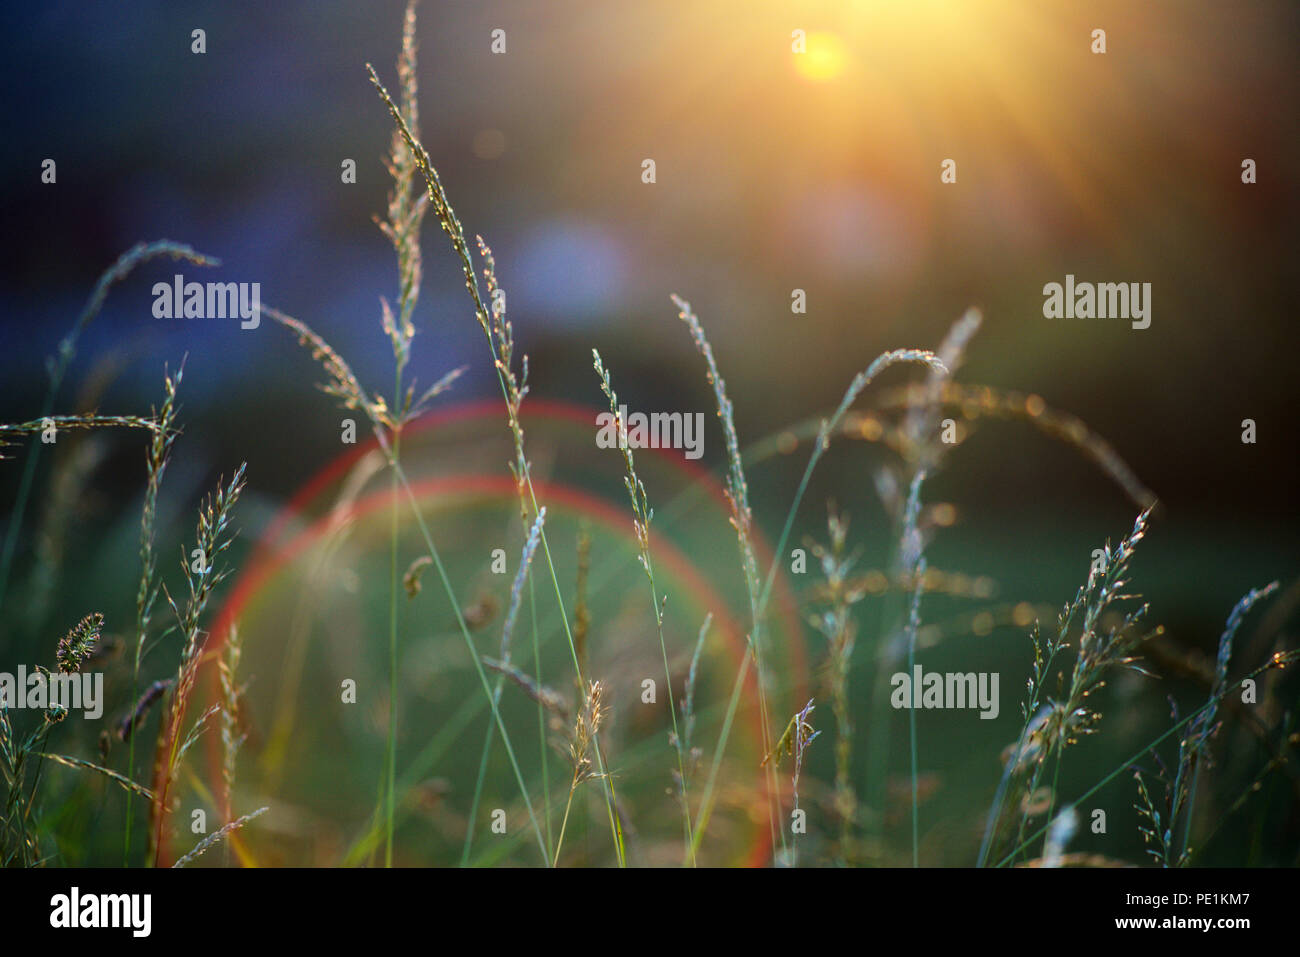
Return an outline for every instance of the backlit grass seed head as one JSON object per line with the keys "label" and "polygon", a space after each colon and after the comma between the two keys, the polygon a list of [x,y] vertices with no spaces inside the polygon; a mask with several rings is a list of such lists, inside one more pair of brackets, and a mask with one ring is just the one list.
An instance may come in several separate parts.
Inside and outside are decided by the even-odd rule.
{"label": "backlit grass seed head", "polygon": [[849,827],[856,814],[856,799],[850,780],[850,768],[853,734],[848,688],[850,664],[856,637],[856,626],[852,608],[868,594],[860,584],[854,584],[849,578],[858,557],[847,550],[848,520],[832,506],[828,508],[828,531],[830,543],[826,546],[810,541],[809,546],[820,564],[825,581],[815,591],[818,603],[824,605],[819,614],[809,615],[809,623],[827,640],[830,660],[828,670],[832,711],[836,724],[835,759],[836,766],[835,803],[841,822],[841,843],[847,843]]}
{"label": "backlit grass seed head", "polygon": [[262,312],[294,333],[300,344],[309,349],[312,358],[320,362],[329,377],[329,381],[320,387],[325,393],[338,398],[345,409],[364,411],[373,422],[393,429],[396,425],[383,398],[378,396],[371,400],[346,361],[327,343],[304,323],[269,306],[262,306]]}
{"label": "backlit grass seed head", "polygon": [[[1040,396],[981,385],[967,385],[946,381],[939,388],[937,401],[944,411],[958,414],[968,423],[974,424],[983,419],[1024,421],[1050,437],[1066,443],[1090,459],[1129,496],[1130,500],[1141,509],[1155,504],[1156,497],[1110,444],[1077,417],[1048,406]],[[866,416],[845,419],[842,430],[849,437],[883,442],[902,454],[906,454],[907,440],[898,429],[887,428],[876,418]],[[877,401],[876,408],[882,411],[909,410],[925,402],[930,394],[926,384],[913,384],[884,392]]]}
{"label": "backlit grass seed head", "polygon": [[602,701],[603,693],[603,684],[597,680],[589,682],[585,700],[577,713],[570,748],[570,754],[575,772],[575,782],[580,782],[592,777],[592,764],[589,754],[593,742],[607,713]]}
{"label": "backlit grass seed head", "polygon": [[902,362],[916,362],[930,367],[933,376],[947,374],[948,370],[939,356],[926,350],[899,349],[881,354],[864,370],[855,375],[834,414],[828,419],[823,420],[819,430],[818,443],[824,450],[829,444],[830,439],[852,406],[875,377],[888,367]]}
{"label": "backlit grass seed head", "polygon": [[367,64],[366,69],[372,83],[385,103],[403,139],[410,151],[415,166],[424,178],[428,193],[428,200],[440,225],[450,240],[454,251],[460,261],[466,288],[474,302],[476,318],[485,333],[491,340],[490,314],[482,299],[474,271],[471,251],[463,227],[450,203],[438,172],[432,163],[427,151],[419,142],[402,112],[380,80],[371,65]]}
{"label": "backlit grass seed head", "polygon": [[804,707],[795,716],[795,727],[794,748],[795,768],[793,778],[794,793],[796,804],[798,799],[798,782],[801,772],[805,752],[809,745],[819,736],[821,732],[813,728],[810,722],[811,714],[815,708],[814,699],[810,699]]}
{"label": "backlit grass seed head", "polygon": [[231,796],[234,789],[237,755],[248,735],[240,731],[242,706],[241,702],[244,690],[235,680],[242,652],[239,628],[232,626],[227,637],[223,655],[217,662],[221,696],[221,718],[223,810],[228,817],[231,812]]}
{"label": "backlit grass seed head", "polygon": [[[1090,563],[1087,580],[1060,614],[1056,630],[1044,636],[1037,622],[1031,635],[1034,658],[1027,685],[1028,699],[1021,705],[1024,723],[1017,743],[1004,753],[1006,762],[998,794],[988,816],[979,859],[982,865],[992,849],[1004,805],[1021,809],[1015,842],[1022,848],[1037,796],[1046,789],[1049,809],[1054,798],[1053,790],[1039,787],[1045,769],[1054,755],[1059,761],[1063,751],[1085,735],[1095,733],[1102,715],[1091,708],[1088,699],[1105,685],[1105,677],[1115,668],[1143,671],[1133,653],[1149,638],[1162,633],[1160,628],[1144,635],[1138,627],[1147,610],[1145,603],[1135,608],[1130,603],[1140,597],[1124,592],[1129,565],[1139,542],[1144,539],[1151,510],[1150,506],[1139,513],[1129,534],[1114,549],[1107,542],[1097,560]],[[1059,667],[1077,630],[1078,638],[1073,666],[1068,675]],[[1055,698],[1048,695],[1048,683],[1054,674],[1062,687]]]}
{"label": "backlit grass seed head", "polygon": [[497,280],[494,255],[480,235],[475,238],[484,264],[483,273],[490,303],[490,313],[481,323],[493,347],[495,365],[500,377],[506,400],[508,420],[514,444],[515,460],[510,465],[522,499],[525,490],[528,465],[524,450],[524,432],[520,418],[522,403],[528,392],[528,356],[522,356],[519,374],[514,371],[514,345],[512,324],[506,319],[506,297]]}
{"label": "backlit grass seed head", "polygon": [[1253,589],[1239,600],[1231,611],[1219,641],[1213,683],[1211,689],[1209,705],[1203,715],[1194,722],[1189,737],[1194,750],[1202,749],[1214,733],[1218,702],[1223,696],[1227,687],[1228,668],[1235,636],[1249,611],[1259,601],[1272,594],[1280,584],[1275,581],[1264,587]]}
{"label": "backlit grass seed head", "polygon": [[[377,225],[394,246],[398,259],[400,290],[398,316],[394,315],[386,300],[382,300],[382,328],[390,339],[399,371],[407,364],[415,328],[411,320],[418,298],[422,275],[420,232],[427,205],[427,196],[416,182],[418,166],[410,146],[400,130],[394,128],[389,156],[385,165],[395,184],[388,198],[387,221],[376,220]],[[419,138],[418,93],[415,33],[415,3],[408,4],[404,21],[402,47],[397,64],[401,103],[399,112],[414,137]]]}
{"label": "backlit grass seed head", "polygon": [[1119,616],[1116,624],[1106,625],[1103,621],[1106,612],[1119,603],[1134,600],[1140,596],[1125,593],[1129,565],[1138,543],[1144,538],[1151,509],[1147,508],[1139,514],[1131,531],[1113,551],[1107,543],[1100,560],[1091,566],[1087,584],[1063,616],[1062,639],[1071,620],[1082,610],[1082,626],[1068,700],[1062,707],[1062,730],[1069,734],[1091,732],[1095,716],[1083,706],[1084,700],[1101,687],[1103,672],[1112,667],[1127,667],[1142,671],[1131,654],[1147,637],[1135,630],[1149,608],[1146,603]]}
{"label": "backlit grass seed head", "polygon": [[739,539],[746,575],[751,585],[751,592],[755,592],[758,579],[757,564],[750,540],[752,518],[747,483],[742,463],[732,404],[727,394],[725,383],[719,372],[712,348],[697,317],[688,302],[675,294],[670,297],[679,310],[679,317],[687,324],[693,341],[706,363],[708,381],[712,387],[723,430],[729,468],[725,491],[732,510],[732,522]]}
{"label": "backlit grass seed head", "polygon": [[1051,705],[1044,705],[1026,723],[1020,742],[1008,745],[1002,756],[1004,763],[1014,760],[1016,768],[1030,764],[1036,760],[1042,751],[1046,728],[1056,709]]}
{"label": "backlit grass seed head", "polygon": [[0,460],[4,460],[3,449],[14,444],[20,436],[46,433],[52,429],[56,434],[64,430],[89,430],[116,427],[147,429],[156,432],[159,427],[158,421],[151,417],[81,414],[50,416],[18,424],[0,424]]}
{"label": "backlit grass seed head", "polygon": [[539,542],[545,519],[546,509],[543,505],[539,511],[523,548],[520,564],[511,589],[509,607],[504,623],[501,644],[501,661],[508,663],[510,659],[510,644],[519,608],[521,603],[523,587],[528,575],[529,568]]}
{"label": "backlit grass seed head", "polygon": [[618,397],[612,386],[609,373],[603,365],[599,352],[593,348],[593,366],[599,377],[601,389],[609,401],[610,409],[617,427],[620,448],[627,471],[623,481],[628,492],[634,516],[634,528],[640,552],[638,559],[648,577],[653,581],[650,560],[649,526],[653,515],[644,486],[636,472],[633,452],[628,440],[627,425],[620,416]]}
{"label": "backlit grass seed head", "polygon": [[1146,852],[1156,861],[1163,864],[1168,858],[1172,835],[1169,829],[1162,826],[1162,817],[1150,794],[1140,771],[1134,771],[1140,803],[1133,805],[1139,816],[1139,832],[1142,836]]}
{"label": "backlit grass seed head", "polygon": [[177,412],[176,395],[183,378],[183,362],[174,377],[165,371],[164,386],[164,399],[161,410],[154,410],[154,417],[159,427],[153,432],[147,457],[147,478],[144,506],[142,513],[140,543],[141,577],[137,592],[137,652],[136,671],[138,675],[138,659],[150,621],[157,590],[154,580],[156,565],[154,550],[155,529],[158,495],[176,435],[175,420]]}
{"label": "backlit grass seed head", "polygon": [[218,563],[219,558],[231,546],[233,511],[245,486],[246,464],[241,464],[228,483],[220,485],[201,505],[196,530],[196,541],[199,563],[197,572],[183,551],[182,562],[189,593],[183,609],[168,594],[168,599],[184,638],[184,646],[176,680],[177,693],[173,699],[173,711],[187,699],[195,678],[200,652],[205,639],[200,623],[214,589],[229,574],[229,569]]}
{"label": "backlit grass seed head", "polygon": [[218,830],[200,841],[192,850],[178,859],[171,867],[175,868],[182,868],[228,837],[233,832],[243,827],[262,814],[269,810],[269,807],[263,807],[228,823]]}
{"label": "backlit grass seed head", "polygon": [[702,753],[693,743],[693,736],[696,722],[695,693],[700,660],[706,637],[712,623],[712,613],[708,613],[701,626],[689,668],[685,685],[684,698],[680,705],[683,717],[681,749],[689,760],[687,770],[688,776]]}
{"label": "backlit grass seed head", "polygon": [[940,411],[939,400],[943,386],[955,374],[961,363],[966,349],[982,322],[982,315],[978,310],[970,309],[953,325],[937,351],[937,361],[933,364],[925,385],[922,400],[910,408],[903,427],[909,458],[921,468],[932,468],[947,448],[943,443],[935,442]]}
{"label": "backlit grass seed head", "polygon": [[820,732],[813,729],[809,721],[811,713],[814,709],[814,699],[810,699],[803,709],[793,715],[782,735],[771,752],[762,760],[760,767],[770,763],[779,764],[781,757],[788,755],[799,757],[802,751]]}
{"label": "backlit grass seed head", "polygon": [[66,636],[57,643],[56,660],[61,673],[73,673],[79,671],[81,665],[92,653],[100,637],[105,618],[99,613],[92,613],[84,618],[68,632]]}

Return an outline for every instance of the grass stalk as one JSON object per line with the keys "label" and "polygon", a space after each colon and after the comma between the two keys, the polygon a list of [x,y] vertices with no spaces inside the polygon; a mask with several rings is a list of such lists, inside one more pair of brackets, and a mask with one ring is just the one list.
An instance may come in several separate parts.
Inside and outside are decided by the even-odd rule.
{"label": "grass stalk", "polygon": [[[147,461],[147,482],[141,522],[140,548],[141,576],[137,597],[136,641],[132,661],[131,702],[139,701],[139,676],[144,646],[157,593],[154,582],[156,567],[154,551],[157,498],[175,436],[174,425],[176,413],[175,397],[183,377],[183,363],[175,377],[165,374],[163,404],[160,412],[155,413],[159,426],[152,436]],[[133,814],[133,794],[128,792],[126,798],[122,867],[128,867],[131,849]],[[128,744],[128,779],[134,780],[136,736],[131,733]]]}
{"label": "grass stalk", "polygon": [[[484,304],[464,230],[447,197],[439,176],[428,155],[371,65],[367,64],[368,76],[387,106],[394,121],[427,185],[429,202],[461,263],[467,290],[471,295],[477,319],[486,336],[498,381],[510,418],[511,429],[516,445],[516,478],[526,488],[533,515],[539,511],[539,504],[531,480],[530,466],[522,451],[523,433],[517,415],[519,395],[512,396],[510,381],[513,376],[508,365],[498,353],[493,331],[493,315]],[[599,767],[614,846],[620,866],[625,866],[625,849],[613,809],[615,801],[613,785],[605,771],[603,755],[598,742],[592,742]],[[579,683],[585,681],[578,659],[548,541],[543,530],[541,542]]]}
{"label": "grass stalk", "polygon": [[[816,467],[827,450],[840,422],[861,393],[882,370],[896,363],[919,362],[934,368],[943,368],[943,364],[935,354],[921,350],[895,350],[881,355],[852,380],[839,405],[830,418],[822,420],[812,452],[786,516],[761,593],[754,609],[754,628],[760,628],[775,580],[777,567],[783,556],[795,518]],[[745,656],[734,681],[717,747],[714,754],[697,818],[695,838],[692,843],[692,853],[697,852],[712,811],[712,804],[718,771],[727,744],[749,665],[749,656]],[[743,468],[737,447],[730,457],[733,482],[743,488]],[[715,389],[725,399],[711,359],[711,347],[707,354]],[[703,332],[696,319],[691,331],[703,341]],[[677,300],[684,316],[695,317],[684,302]],[[720,414],[730,404],[720,401]],[[741,482],[735,482],[734,475],[738,470]]]}
{"label": "grass stalk", "polygon": [[639,560],[649,585],[663,662],[672,727],[671,742],[677,755],[679,796],[682,809],[685,846],[691,865],[696,865],[686,773],[686,761],[683,753],[684,743],[678,728],[676,707],[663,627],[663,604],[660,600],[655,579],[650,544],[650,527],[653,515],[644,486],[636,473],[633,453],[628,438],[626,423],[620,418],[618,398],[598,351],[593,349],[593,364],[616,424],[619,441],[627,473],[624,480],[628,491],[634,518],[634,529],[639,549]]}
{"label": "grass stalk", "polygon": [[[59,389],[76,352],[77,343],[84,328],[100,311],[112,286],[123,280],[140,264],[163,256],[201,266],[219,266],[221,261],[195,251],[189,246],[165,240],[139,244],[124,253],[99,279],[89,299],[70,331],[60,342],[57,358],[51,357],[47,362],[50,381],[42,406],[40,421],[51,417]],[[42,444],[34,442],[28,452],[10,520],[0,552],[0,610],[3,606],[13,560],[27,504],[31,493]]]}
{"label": "grass stalk", "polygon": [[[1132,768],[1135,763],[1145,755],[1219,704],[1235,688],[1229,687],[1177,722],[1138,751],[1075,799],[1071,804],[1077,807],[1112,781],[1120,774]],[[1006,866],[1047,832],[1051,825],[1050,820],[1036,831],[1018,840],[1017,845],[997,862],[996,867]],[[1256,668],[1242,679],[1252,679],[1269,670],[1284,667],[1300,658],[1300,652],[1277,653],[1264,664]]]}

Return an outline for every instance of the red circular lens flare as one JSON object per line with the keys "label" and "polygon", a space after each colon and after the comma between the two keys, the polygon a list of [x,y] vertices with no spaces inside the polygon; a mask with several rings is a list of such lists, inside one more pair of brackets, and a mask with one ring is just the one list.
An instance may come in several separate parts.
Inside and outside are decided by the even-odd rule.
{"label": "red circular lens flare", "polygon": [[[367,454],[380,448],[373,437],[336,458],[303,485],[267,526],[213,624],[208,652],[217,652],[252,601],[288,564],[313,546],[339,519],[329,511],[312,518],[313,506]],[[651,546],[655,564],[686,590],[682,598],[698,609],[711,612],[735,666],[740,666],[746,652],[746,634],[710,581],[678,546],[656,530],[651,531]],[[411,480],[416,501],[459,505],[476,501],[515,502],[518,492],[511,476],[466,473]],[[539,502],[552,514],[574,513],[626,539],[633,535],[630,513],[584,490],[534,478],[532,483]],[[483,401],[463,404],[423,416],[407,425],[403,437],[411,437],[448,427],[483,422],[485,431],[502,429],[500,401]],[[788,680],[800,702],[807,698],[807,675],[796,604],[784,576],[778,576],[774,589],[775,610],[791,639]],[[711,474],[672,449],[644,449],[638,454],[655,456],[691,483],[700,483],[719,509],[729,509],[724,490]],[[527,404],[521,417],[525,430],[546,422],[562,422],[589,428],[595,420],[595,411],[564,403],[534,401]],[[745,864],[760,867],[772,858],[771,829],[756,825]],[[364,497],[349,507],[348,518],[360,518],[392,506],[392,489]],[[756,743],[762,736],[761,719],[755,704],[755,678],[752,670],[747,679],[745,718]],[[221,755],[216,735],[207,736],[210,780],[220,781]],[[754,528],[752,540],[762,568],[771,562],[771,549]],[[160,862],[170,862],[165,818],[160,827]],[[220,691],[215,668],[210,668],[205,687],[214,700]],[[756,790],[766,804],[768,797],[766,777],[755,767]],[[224,816],[230,820],[230,808],[222,808]]]}

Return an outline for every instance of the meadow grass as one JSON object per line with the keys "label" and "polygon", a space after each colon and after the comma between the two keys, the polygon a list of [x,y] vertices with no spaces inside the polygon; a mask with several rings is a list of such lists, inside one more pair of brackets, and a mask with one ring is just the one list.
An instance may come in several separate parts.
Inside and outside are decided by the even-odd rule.
{"label": "meadow grass", "polygon": [[593,365],[616,422],[619,442],[627,473],[624,479],[633,513],[633,524],[639,551],[638,558],[647,578],[663,663],[672,730],[670,740],[677,757],[677,780],[682,809],[686,852],[692,865],[696,864],[689,796],[687,785],[684,742],[677,724],[677,708],[673,692],[673,682],[664,635],[664,609],[668,596],[664,594],[661,601],[654,574],[650,540],[650,527],[653,516],[644,485],[636,472],[633,451],[628,441],[627,424],[620,416],[618,398],[598,351],[593,348]]}
{"label": "meadow grass", "polygon": [[[1084,802],[1127,772],[1134,774],[1141,834],[1153,862],[1169,867],[1192,864],[1213,749],[1240,682],[1288,667],[1300,653],[1282,648],[1231,681],[1234,641],[1248,613],[1278,589],[1277,582],[1249,592],[1231,611],[1218,643],[1206,700],[1089,787],[1071,789],[1061,770],[1066,754],[1082,738],[1102,730],[1096,695],[1120,671],[1150,672],[1140,656],[1163,632],[1145,625],[1149,609],[1129,587],[1132,564],[1154,515],[1155,496],[1103,437],[1039,397],[953,380],[983,321],[974,309],[959,318],[938,348],[884,351],[851,380],[835,410],[744,446],[719,361],[693,307],[675,294],[672,300],[702,361],[722,435],[722,464],[711,474],[723,483],[746,610],[743,651],[727,694],[703,700],[701,678],[718,608],[708,610],[693,643],[671,643],[651,524],[682,513],[703,494],[701,482],[662,502],[656,517],[621,420],[617,422],[638,565],[646,581],[665,684],[669,758],[656,731],[642,740],[611,739],[614,695],[593,643],[592,603],[605,591],[625,587],[624,567],[611,560],[592,569],[592,536],[581,531],[571,615],[548,539],[547,507],[537,495],[523,427],[529,358],[518,357],[495,259],[483,237],[468,238],[420,136],[414,1],[404,15],[395,100],[368,64],[367,74],[394,122],[386,164],[394,184],[379,228],[397,255],[398,291],[393,303],[381,297],[378,323],[393,355],[392,396],[364,387],[350,364],[310,325],[268,305],[261,312],[291,333],[326,372],[325,393],[369,421],[382,457],[337,506],[344,517],[376,468],[389,473],[386,657],[388,688],[382,764],[373,805],[339,863],[357,866],[382,851],[385,866],[404,863],[398,829],[408,817],[407,799],[429,771],[444,762],[477,717],[488,712],[458,862],[467,867],[510,859],[517,846],[534,843],[542,867],[574,857],[576,821],[586,822],[584,783],[598,783],[613,863],[625,867],[640,850],[638,820],[648,816],[644,794],[625,802],[618,796],[622,771],[649,767],[681,813],[680,864],[722,861],[715,815],[732,778],[744,783],[746,811],[762,816],[772,864],[860,864],[882,859],[871,843],[887,832],[890,717],[885,691],[892,668],[904,662],[910,674],[930,635],[971,630],[968,619],[922,621],[926,595],[988,599],[971,577],[930,568],[927,551],[942,522],[929,521],[922,492],[982,421],[1020,421],[1076,449],[1142,509],[1129,532],[1114,549],[1107,543],[1047,636],[1034,624],[1021,728],[1006,753],[973,862],[980,866],[1116,864],[1106,855],[1070,854]],[[238,759],[249,740],[238,627],[210,646],[210,609],[230,573],[235,511],[247,485],[242,465],[200,504],[191,549],[182,551],[182,590],[174,597],[157,561],[159,499],[177,435],[184,364],[164,373],[163,402],[148,415],[56,414],[58,395],[84,330],[115,285],[143,263],[161,256],[207,266],[217,261],[173,242],[134,246],[105,272],[50,365],[50,385],[35,419],[0,427],[0,447],[29,442],[0,556],[0,606],[4,602],[27,508],[39,485],[39,436],[46,431],[144,430],[148,438],[128,683],[117,689],[116,739],[126,745],[125,769],[111,767],[108,732],[98,762],[52,746],[66,715],[52,707],[24,722],[0,706],[0,764],[5,784],[0,855],[7,866],[64,863],[57,828],[42,819],[51,765],[96,775],[124,791],[121,864],[164,865],[179,791],[188,778],[225,821],[171,863],[182,868],[224,843],[226,864],[253,860],[240,841],[275,804],[236,814]],[[479,645],[403,462],[403,431],[453,385],[463,369],[450,370],[421,393],[409,375],[423,273],[420,229],[429,210],[450,242],[503,399],[523,545],[505,603],[498,646],[490,656]],[[830,791],[834,837],[829,846],[787,823],[817,807],[824,784],[808,770],[816,697],[792,699],[768,607],[814,475],[834,444],[861,440],[889,456],[873,475],[889,529],[888,553],[878,569],[858,569],[864,548],[851,546],[847,517],[830,507],[826,543],[808,543],[822,574],[805,607],[807,624],[825,639],[824,667],[834,738]],[[417,596],[425,571],[433,568],[483,694],[464,701],[403,765],[399,753],[399,675],[409,640],[400,625],[400,595]],[[809,455],[764,569],[747,473],[802,442]],[[529,823],[486,849],[474,841],[498,741]],[[890,833],[891,861],[923,865],[921,788],[923,747],[915,709],[908,709],[908,833]],[[1227,813],[1237,813],[1269,774],[1293,773],[1294,719],[1288,712],[1275,724],[1247,723],[1271,755]],[[48,647],[57,670],[70,675],[84,669],[103,641],[105,615],[90,611]],[[732,737],[751,674],[762,760],[728,777]],[[537,724],[538,758],[530,780],[514,743],[526,729],[508,727],[502,703],[507,690],[528,700]],[[855,783],[854,664],[869,672],[867,752]],[[212,794],[185,763],[209,730],[220,736],[220,779]],[[924,379],[868,395],[869,386],[889,368],[923,367]],[[573,674],[543,676],[543,646],[563,639]],[[136,743],[150,718],[158,719],[147,783],[137,768]],[[616,418],[620,407],[610,372],[593,348],[597,385]],[[141,857],[132,841],[138,797],[147,802],[147,849]],[[204,667],[216,671],[217,700],[205,707],[196,692]],[[552,792],[549,751],[557,745],[569,767]],[[958,442],[939,440],[944,414],[962,417]],[[531,627],[531,665],[514,653],[519,627]],[[1161,762],[1160,747],[1181,733],[1173,773]],[[401,573],[398,554],[414,538],[423,553]],[[157,679],[150,658],[165,648],[173,655]],[[163,628],[153,613],[161,593],[173,620]],[[534,574],[550,578],[540,608]],[[867,599],[875,601],[876,628],[867,628]],[[1223,824],[1200,828],[1202,848]],[[788,800],[780,765],[790,757]],[[779,736],[773,715],[790,716]],[[705,722],[717,737],[700,744]],[[284,747],[280,723],[270,747]],[[1008,619],[1023,627],[1017,604]]]}

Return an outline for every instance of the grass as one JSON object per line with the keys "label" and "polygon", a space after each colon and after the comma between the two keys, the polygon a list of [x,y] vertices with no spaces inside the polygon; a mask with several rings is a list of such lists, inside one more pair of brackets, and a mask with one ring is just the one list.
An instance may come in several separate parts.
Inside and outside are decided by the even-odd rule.
{"label": "grass", "polygon": [[597,350],[593,349],[594,367],[616,422],[619,442],[627,473],[625,481],[633,514],[633,524],[640,554],[638,558],[647,578],[665,674],[665,682],[672,728],[670,743],[676,752],[677,764],[677,786],[682,807],[685,848],[692,865],[696,864],[686,768],[685,743],[677,724],[677,708],[672,689],[673,682],[664,635],[664,607],[667,601],[667,594],[661,599],[655,579],[650,540],[650,528],[653,515],[644,486],[636,472],[633,452],[628,440],[627,424],[620,417],[618,398]]}
{"label": "grass", "polygon": [[[397,295],[380,301],[378,324],[393,352],[392,394],[364,386],[349,362],[310,325],[268,305],[262,313],[293,335],[325,372],[324,392],[369,423],[386,470],[382,762],[365,809],[352,808],[351,833],[331,863],[399,865],[424,858],[415,795],[436,769],[467,771],[450,786],[465,816],[440,808],[456,840],[436,864],[729,863],[747,820],[765,831],[763,864],[937,864],[925,840],[950,823],[924,807],[926,770],[942,760],[915,709],[908,709],[906,762],[891,759],[892,714],[885,691],[895,667],[913,668],[935,649],[930,636],[974,632],[969,617],[943,619],[948,601],[989,602],[968,577],[930,567],[944,502],[926,500],[977,428],[993,420],[1025,424],[1075,449],[1141,509],[1128,534],[1096,551],[1085,581],[1047,633],[1035,622],[1023,655],[1027,676],[1020,724],[988,786],[963,795],[959,824],[980,837],[962,863],[992,866],[1121,863],[1120,856],[1069,850],[1083,840],[1086,800],[1131,774],[1136,784],[1135,827],[1153,864],[1190,866],[1267,784],[1295,788],[1297,735],[1281,673],[1299,654],[1285,647],[1287,616],[1271,620],[1272,655],[1240,664],[1233,648],[1249,613],[1280,590],[1278,582],[1252,590],[1231,610],[1205,683],[1206,701],[1147,741],[1117,727],[1113,750],[1131,755],[1097,779],[1075,746],[1104,729],[1099,703],[1118,676],[1154,674],[1146,654],[1168,638],[1131,585],[1140,545],[1154,528],[1155,496],[1111,446],[1081,421],[1034,396],[955,380],[983,318],[968,311],[936,348],[887,350],[854,377],[831,413],[745,445],[716,352],[691,304],[671,298],[702,363],[724,450],[718,468],[735,550],[725,573],[743,597],[742,650],[732,673],[719,664],[724,602],[684,625],[670,611],[670,546],[707,482],[650,500],[646,467],[618,427],[641,617],[648,588],[650,619],[633,625],[621,599],[634,593],[623,557],[584,523],[577,533],[536,475],[526,435],[529,357],[519,354],[492,248],[465,230],[420,135],[415,3],[405,12],[394,99],[371,66],[367,74],[394,123],[386,162],[393,184],[379,228],[396,253]],[[113,861],[125,865],[251,864],[296,813],[240,790],[239,756],[261,741],[243,670],[248,636],[237,627],[212,639],[212,611],[234,569],[235,516],[249,480],[242,465],[200,503],[192,540],[183,543],[180,579],[159,569],[163,480],[177,448],[184,362],[164,374],[162,402],[146,416],[56,411],[80,336],[114,287],[145,262],[165,256],[201,267],[217,260],[163,240],[133,247],[104,273],[50,365],[50,386],[30,421],[0,427],[0,446],[28,445],[0,555],[0,606],[5,602],[33,496],[58,484],[40,469],[41,436],[127,430],[147,438],[133,621],[118,622],[88,608],[57,642],[40,634],[45,659],[64,675],[89,671],[112,629],[126,635],[127,664],[110,690],[115,710],[97,748],[68,733],[63,710],[0,708],[0,762],[5,784],[0,849],[5,865],[39,866],[102,861],[76,852],[72,822],[115,788],[122,803]],[[503,601],[489,606],[467,602],[457,527],[425,507],[408,472],[406,430],[450,391],[464,369],[446,371],[421,393],[411,372],[417,332],[423,333],[421,227],[430,210],[451,245],[503,404],[521,546]],[[796,575],[788,548],[833,445],[849,464],[865,457],[870,452],[872,482],[883,509],[884,554],[861,573],[872,523],[851,524],[834,504],[827,509],[826,543],[806,540],[819,574],[800,601],[808,629],[820,635],[816,693],[805,698],[784,672],[796,636],[782,634],[772,608],[778,586]],[[406,719],[403,674],[440,638],[448,612],[478,687],[436,730]],[[750,476],[803,444],[808,456],[768,556]],[[644,643],[663,672],[664,701],[647,712],[619,697],[619,656],[637,661]],[[1212,760],[1231,720],[1268,754],[1244,776],[1227,774]],[[173,859],[180,795],[203,800],[223,822]],[[219,771],[211,788],[194,768],[195,747],[208,733],[220,738]],[[486,840],[489,793],[517,825],[501,840]],[[609,368],[593,348],[596,385],[615,417],[621,408]],[[1242,713],[1233,695],[1267,676],[1265,708]],[[483,607],[505,608],[495,648],[485,649]],[[734,745],[748,711],[757,719],[757,756]],[[358,487],[337,511],[340,536],[357,513]],[[513,781],[509,799],[494,789],[502,755]],[[817,698],[829,702],[830,727],[812,727]],[[912,382],[872,389],[879,376],[920,373]],[[567,578],[562,540],[574,532],[574,577]],[[960,419],[957,442],[944,441],[944,417]],[[136,753],[153,736],[148,773]],[[461,742],[482,718],[481,745]],[[306,665],[300,655],[287,679],[296,686]],[[891,769],[905,774],[906,788],[892,793]],[[204,674],[215,676],[211,704],[202,695]],[[164,624],[154,612],[161,593],[171,614]],[[145,808],[146,848],[133,840]],[[439,585],[421,593],[428,568]],[[810,748],[825,733],[833,747]]]}

